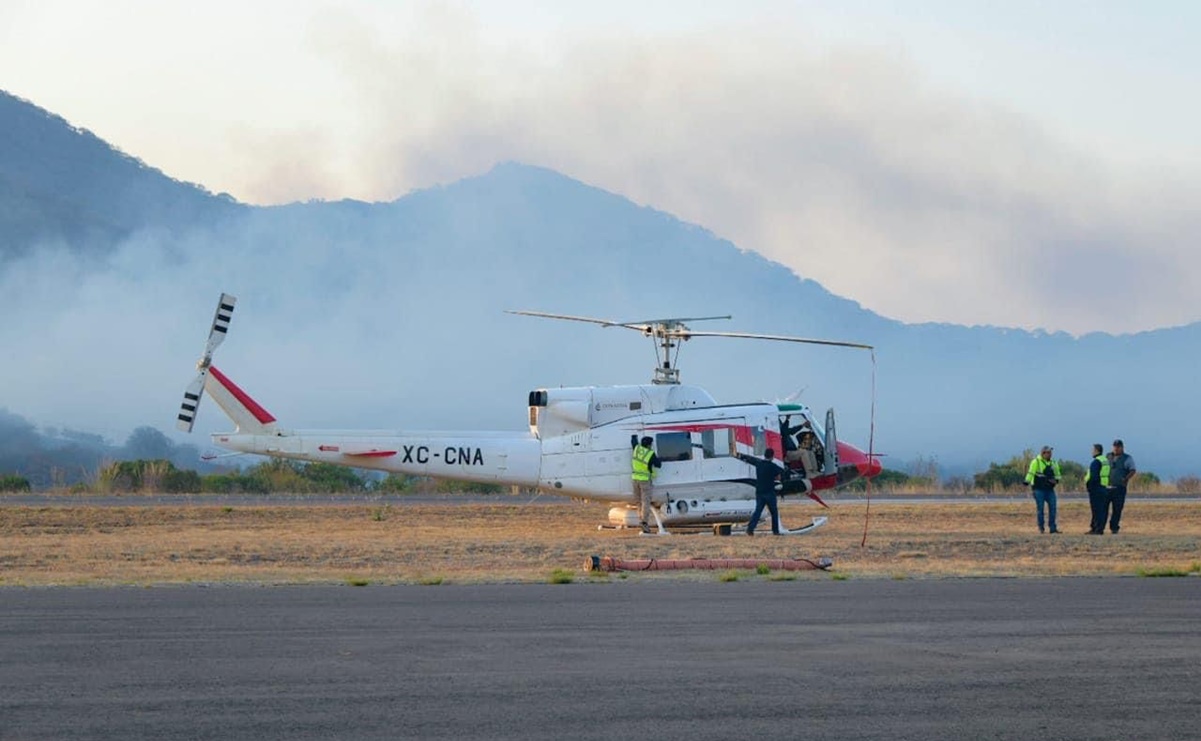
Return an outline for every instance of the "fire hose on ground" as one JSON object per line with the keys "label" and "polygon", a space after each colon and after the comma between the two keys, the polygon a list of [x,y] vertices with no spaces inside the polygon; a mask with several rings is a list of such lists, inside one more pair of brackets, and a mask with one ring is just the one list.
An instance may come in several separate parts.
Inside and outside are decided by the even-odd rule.
{"label": "fire hose on ground", "polygon": [[784,559],[729,558],[723,559],[705,558],[683,559],[624,559],[608,556],[594,556],[587,558],[583,566],[586,571],[647,571],[695,569],[700,570],[739,569],[755,569],[761,566],[774,570],[794,571],[801,570],[827,570],[832,567],[832,560],[828,558],[820,558],[815,561],[806,558]]}

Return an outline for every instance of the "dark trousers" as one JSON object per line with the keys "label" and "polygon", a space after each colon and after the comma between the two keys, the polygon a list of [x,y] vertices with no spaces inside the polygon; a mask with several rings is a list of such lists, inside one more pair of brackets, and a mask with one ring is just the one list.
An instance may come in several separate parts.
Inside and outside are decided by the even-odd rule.
{"label": "dark trousers", "polygon": [[1088,494],[1091,514],[1090,525],[1090,532],[1100,533],[1104,530],[1107,514],[1108,500],[1108,490],[1100,486],[1089,488]]}
{"label": "dark trousers", "polygon": [[[1127,492],[1127,486],[1113,486],[1108,491],[1108,503],[1110,511],[1109,516],[1109,525],[1111,533],[1117,533],[1120,528],[1120,522]],[[1104,512],[1098,528],[1104,529]]]}
{"label": "dark trousers", "polygon": [[774,491],[769,494],[756,493],[756,505],[747,527],[747,533],[752,534],[763,513],[764,507],[768,509],[771,516],[772,530],[773,534],[780,534],[780,529],[777,496]]}

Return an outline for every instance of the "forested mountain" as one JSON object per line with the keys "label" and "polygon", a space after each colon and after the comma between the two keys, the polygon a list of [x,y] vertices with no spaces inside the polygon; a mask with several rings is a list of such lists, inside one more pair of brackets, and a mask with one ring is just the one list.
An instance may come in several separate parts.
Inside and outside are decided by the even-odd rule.
{"label": "forested mountain", "polygon": [[141,228],[158,227],[170,230],[229,215],[243,208],[226,196],[215,196],[201,187],[172,180],[159,171],[115,149],[85,129],[74,127],[61,118],[0,90],[0,259],[11,257],[37,244],[58,243],[80,252],[106,251]]}

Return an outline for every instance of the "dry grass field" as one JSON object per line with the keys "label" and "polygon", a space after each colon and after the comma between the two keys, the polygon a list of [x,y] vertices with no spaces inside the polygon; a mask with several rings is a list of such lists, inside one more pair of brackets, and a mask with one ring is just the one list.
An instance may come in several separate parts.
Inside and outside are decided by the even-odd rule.
{"label": "dry grass field", "polygon": [[[866,545],[861,547],[865,509],[863,502],[836,503],[828,513],[809,503],[784,504],[784,522],[798,527],[816,514],[829,514],[829,523],[811,534],[793,537],[717,537],[707,534],[647,538],[629,531],[596,530],[608,510],[604,505],[568,501],[530,505],[499,496],[497,503],[273,504],[257,506],[179,505],[91,506],[78,503],[48,506],[0,505],[0,586],[75,585],[150,585],[192,583],[283,584],[287,583],[412,584],[680,579],[896,579],[992,576],[1043,577],[1070,575],[1197,575],[1201,570],[1201,502],[1128,501],[1121,535],[1087,536],[1087,505],[1079,501],[1060,504],[1061,535],[1038,535],[1031,502],[905,504],[873,502]],[[589,555],[624,558],[832,558],[830,572],[720,573],[697,571],[586,575],[581,567]]]}

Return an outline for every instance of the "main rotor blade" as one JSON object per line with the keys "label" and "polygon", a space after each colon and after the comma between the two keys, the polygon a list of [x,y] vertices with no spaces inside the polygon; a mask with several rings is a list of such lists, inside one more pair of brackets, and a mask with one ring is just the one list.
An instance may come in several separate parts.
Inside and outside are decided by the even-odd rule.
{"label": "main rotor blade", "polygon": [[217,306],[205,351],[205,357],[209,358],[226,336],[237,298],[228,294],[222,293]]}
{"label": "main rotor blade", "polygon": [[679,333],[683,338],[700,336],[740,338],[792,342],[810,344],[856,348],[871,350],[875,348],[871,345],[844,341],[838,341],[775,335],[729,332],[689,331]]}
{"label": "main rotor blade", "polygon": [[584,317],[523,310],[504,310],[509,314],[529,316],[558,319],[599,324],[603,326],[624,326],[641,331],[642,327],[635,327],[619,322],[588,317]]}
{"label": "main rotor blade", "polygon": [[675,330],[677,325],[681,325],[685,322],[730,319],[732,315],[703,317],[688,317],[655,319],[632,321],[617,321],[532,311],[518,310],[506,310],[506,313],[521,315],[585,322],[599,324],[606,327],[613,326],[627,328],[642,332],[660,328],[669,331]]}
{"label": "main rotor blade", "polygon": [[197,376],[185,391],[183,400],[177,420],[177,428],[185,432],[191,432],[193,427],[196,414],[202,396],[207,373],[207,368],[201,370]]}

